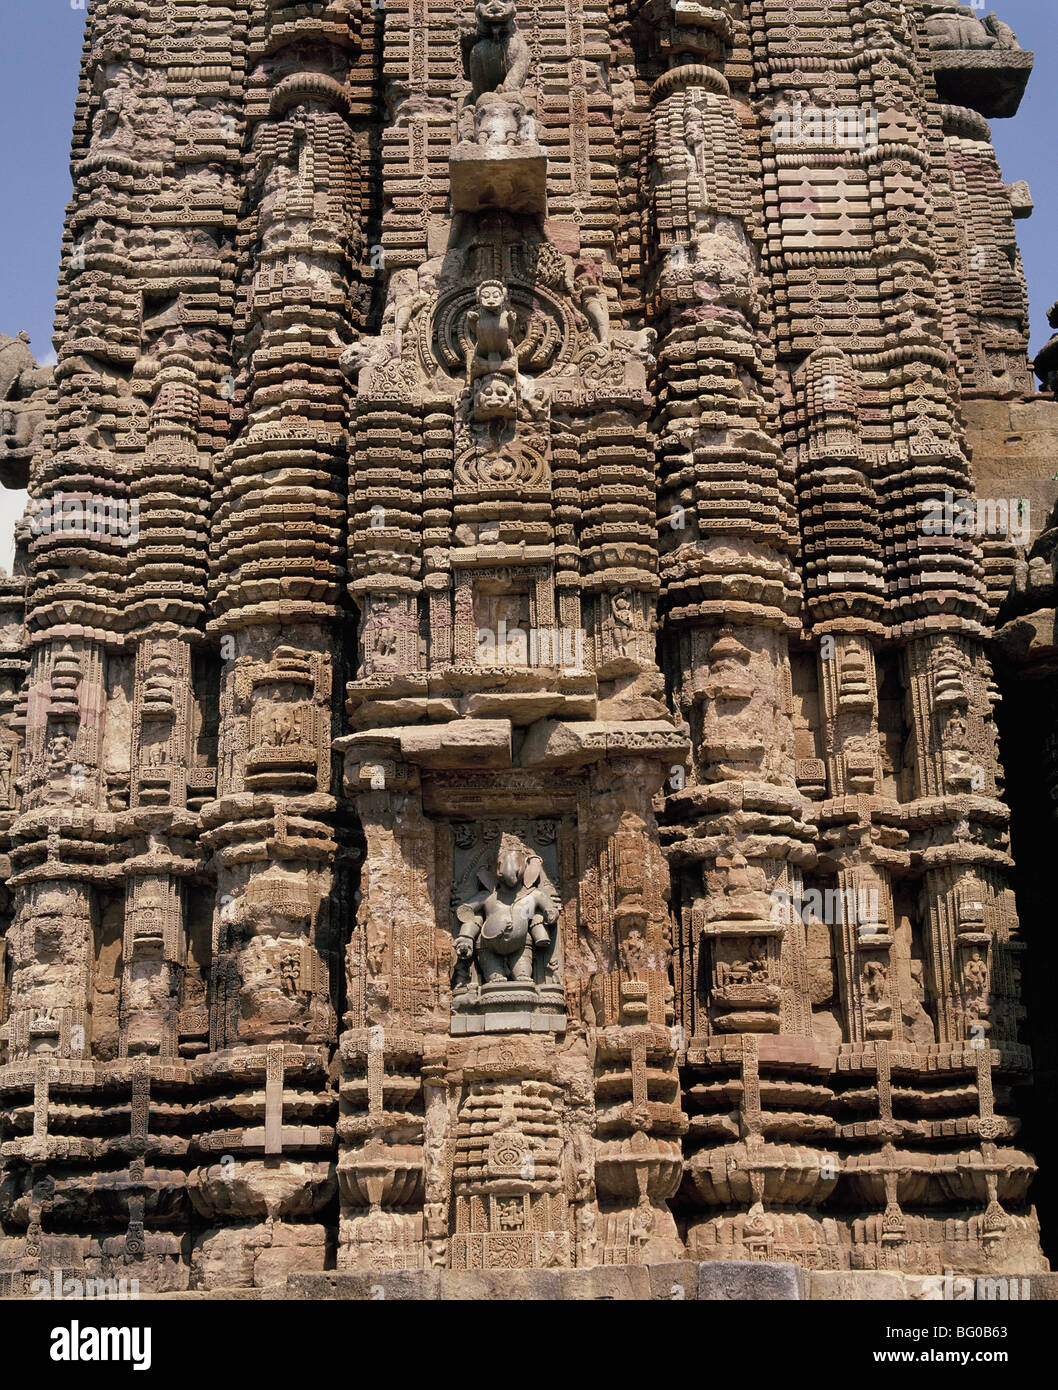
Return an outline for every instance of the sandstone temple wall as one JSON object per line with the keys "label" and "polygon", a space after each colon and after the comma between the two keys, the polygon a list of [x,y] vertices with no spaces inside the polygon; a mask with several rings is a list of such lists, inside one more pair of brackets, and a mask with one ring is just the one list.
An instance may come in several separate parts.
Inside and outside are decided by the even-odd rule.
{"label": "sandstone temple wall", "polygon": [[1058,402],[1034,393],[1014,221],[1032,210],[1026,186],[1002,182],[987,122],[1015,114],[1032,62],[1005,24],[947,0],[520,0],[94,0],[88,6],[51,374],[15,339],[0,346],[4,482],[31,489],[13,577],[0,584],[0,1282],[16,1292],[41,1271],[129,1272],[156,1292],[323,1286],[315,1275],[783,1261],[819,1276],[1046,1273],[1017,1094],[1032,1078],[1017,886],[1030,941],[1047,909],[1016,877],[997,727],[996,621],[1052,502]]}

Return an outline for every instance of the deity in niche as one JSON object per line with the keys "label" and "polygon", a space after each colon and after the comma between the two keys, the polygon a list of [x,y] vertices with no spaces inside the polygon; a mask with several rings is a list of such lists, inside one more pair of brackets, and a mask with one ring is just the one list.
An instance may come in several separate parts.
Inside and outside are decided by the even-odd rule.
{"label": "deity in niche", "polygon": [[640,980],[652,963],[648,943],[642,931],[637,927],[632,927],[620,943],[619,952],[622,968],[631,979]]}
{"label": "deity in niche", "polygon": [[275,747],[280,747],[301,742],[303,737],[304,710],[299,706],[272,706],[269,717],[265,722],[266,734],[265,742]]}
{"label": "deity in niche", "polygon": [[979,1022],[987,1020],[989,1013],[988,978],[988,963],[979,949],[975,948],[963,964],[962,975],[966,998],[965,1011],[968,1020]]}
{"label": "deity in niche", "polygon": [[11,807],[13,803],[12,798],[13,789],[12,782],[12,773],[15,756],[15,746],[0,743],[0,808],[5,809]]}
{"label": "deity in niche", "polygon": [[143,768],[161,768],[169,761],[167,740],[153,739],[143,744],[140,761]]}
{"label": "deity in niche", "polygon": [[553,822],[519,821],[462,822],[453,827],[455,856],[451,905],[453,914],[455,959],[452,1002],[452,1032],[459,1034],[525,1029],[556,1031],[565,1027],[565,1006],[561,967],[562,950],[558,925],[561,901],[556,887],[558,864]]}
{"label": "deity in niche", "polygon": [[250,715],[245,772],[255,789],[287,787],[309,790],[323,774],[320,746],[321,717],[314,699],[320,697],[322,672],[318,656],[286,647],[278,649],[269,667],[246,664],[239,673],[239,698]]}
{"label": "deity in niche", "polygon": [[300,989],[301,971],[300,953],[291,950],[286,950],[279,956],[279,969],[281,985],[284,994],[289,995],[296,994]]}
{"label": "deity in niche", "polygon": [[47,764],[50,777],[61,776],[70,770],[74,754],[74,743],[66,729],[60,726],[53,735],[47,748]]}
{"label": "deity in niche", "polygon": [[888,995],[889,991],[888,966],[883,960],[869,959],[864,962],[861,974],[863,1005],[867,1036],[872,1037],[888,1037],[892,1034],[891,1011]]}
{"label": "deity in niche", "polygon": [[611,600],[611,610],[614,628],[613,633],[613,642],[615,650],[622,656],[634,657],[637,653],[637,612],[628,596],[624,594],[615,594]]}
{"label": "deity in niche", "polygon": [[300,743],[305,739],[305,725],[309,707],[301,703],[294,704],[264,698],[255,706],[251,727],[251,746],[256,749],[277,749]]}
{"label": "deity in niche", "polygon": [[705,171],[705,146],[706,134],[703,116],[700,107],[691,104],[686,110],[684,120],[684,142],[693,167],[697,174],[702,175]]}
{"label": "deity in niche", "polygon": [[527,666],[530,662],[530,641],[531,627],[530,596],[524,591],[494,593],[478,591],[474,595],[474,613],[476,629],[476,663],[487,666]]}
{"label": "deity in niche", "polygon": [[481,889],[458,907],[455,914],[460,925],[455,940],[456,955],[463,964],[475,960],[485,984],[509,980],[532,982],[534,975],[534,955],[551,949],[551,933],[558,921],[558,903],[551,885],[544,879],[542,859],[509,835],[503,836],[494,871],[480,870]]}
{"label": "deity in niche", "polygon": [[875,1004],[884,1001],[887,976],[887,970],[884,963],[870,959],[864,965],[862,975],[866,997]]}
{"label": "deity in niche", "polygon": [[405,601],[400,594],[376,593],[365,597],[362,636],[366,669],[370,671],[398,669],[401,658],[402,635],[410,635],[415,629],[415,616],[408,612]]}
{"label": "deity in niche", "polygon": [[769,976],[766,942],[763,938],[753,938],[749,944],[748,958],[736,960],[723,966],[725,984],[743,985],[768,982]]}

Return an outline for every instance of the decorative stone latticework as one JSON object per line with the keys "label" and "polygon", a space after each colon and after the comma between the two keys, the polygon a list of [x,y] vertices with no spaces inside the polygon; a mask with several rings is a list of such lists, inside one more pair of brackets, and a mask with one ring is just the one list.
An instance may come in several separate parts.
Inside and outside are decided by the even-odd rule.
{"label": "decorative stone latticework", "polygon": [[1012,223],[1032,209],[1026,187],[1001,182],[986,118],[1014,113],[1032,63],[1005,24],[946,0],[477,0],[93,0],[88,12],[51,374],[36,368],[24,340],[0,340],[4,482],[31,487],[14,578],[0,582],[0,827],[7,887],[0,933],[0,1282],[17,1292],[44,1270],[130,1273],[153,1290],[281,1289],[291,1274],[548,1269],[690,1261],[787,1261],[814,1272],[1034,1274],[1046,1270],[1012,1089],[1030,1079],[1018,925],[989,643],[1003,595],[1023,564],[1010,533],[931,523],[996,471],[967,441],[987,409],[1029,395],[1026,300]]}

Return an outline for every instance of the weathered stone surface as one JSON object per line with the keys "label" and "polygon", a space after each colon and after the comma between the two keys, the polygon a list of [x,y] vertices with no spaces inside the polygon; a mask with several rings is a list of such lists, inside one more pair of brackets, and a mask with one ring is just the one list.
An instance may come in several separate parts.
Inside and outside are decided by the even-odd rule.
{"label": "weathered stone surface", "polygon": [[735,1301],[740,1300],[799,1300],[804,1298],[805,1272],[795,1265],[757,1262],[717,1261],[700,1265],[698,1295],[699,1300]]}
{"label": "weathered stone surface", "polygon": [[23,332],[12,338],[0,333],[0,483],[6,487],[26,487],[33,453],[40,447],[46,416],[48,394],[54,379],[53,368],[38,366],[31,350],[29,337]]}
{"label": "weathered stone surface", "polygon": [[[1048,1279],[1030,1188],[1047,1134],[1032,1076],[1023,993],[1046,1029],[1054,970],[1024,969],[1018,905],[1034,928],[1054,914],[1014,870],[1009,815],[1051,826],[1054,629],[1056,402],[1031,392],[1024,285],[1012,230],[1032,199],[997,168],[986,116],[1012,113],[1032,62],[1003,22],[949,1],[689,6],[505,0],[290,4],[92,0],[87,15],[52,371],[38,368],[23,337],[0,340],[0,474],[32,495],[12,577],[0,582],[0,1289],[23,1297],[25,1275],[138,1279],[142,1296],[509,1301],[926,1297],[929,1279]],[[1002,695],[1025,714],[1006,786],[995,714]]]}
{"label": "weathered stone surface", "polygon": [[469,144],[456,147],[451,156],[450,166],[453,206],[456,211],[471,212],[497,208],[520,214],[546,215],[546,197],[547,157],[541,146],[531,145],[511,149],[482,147]]}

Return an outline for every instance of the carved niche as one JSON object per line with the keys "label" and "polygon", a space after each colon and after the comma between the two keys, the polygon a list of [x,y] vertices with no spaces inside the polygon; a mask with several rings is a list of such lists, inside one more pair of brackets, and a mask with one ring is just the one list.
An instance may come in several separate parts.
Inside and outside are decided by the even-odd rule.
{"label": "carved niche", "polygon": [[566,1028],[559,919],[562,902],[556,887],[558,868],[555,821],[539,820],[506,824],[459,822],[454,827],[454,881],[451,895],[455,960],[452,1001],[452,1033],[459,1034],[512,1031],[561,1032]]}
{"label": "carved niche", "polygon": [[186,802],[187,776],[191,752],[188,742],[190,723],[190,650],[187,643],[174,641],[144,641],[138,649],[133,715],[133,746],[137,750],[135,778],[133,784],[133,805],[182,805]]}
{"label": "carved niche", "polygon": [[246,786],[255,791],[312,792],[330,789],[330,698],[331,672],[324,655],[280,646],[269,663],[245,663],[238,673],[236,697],[237,712],[249,717],[244,771]]}

